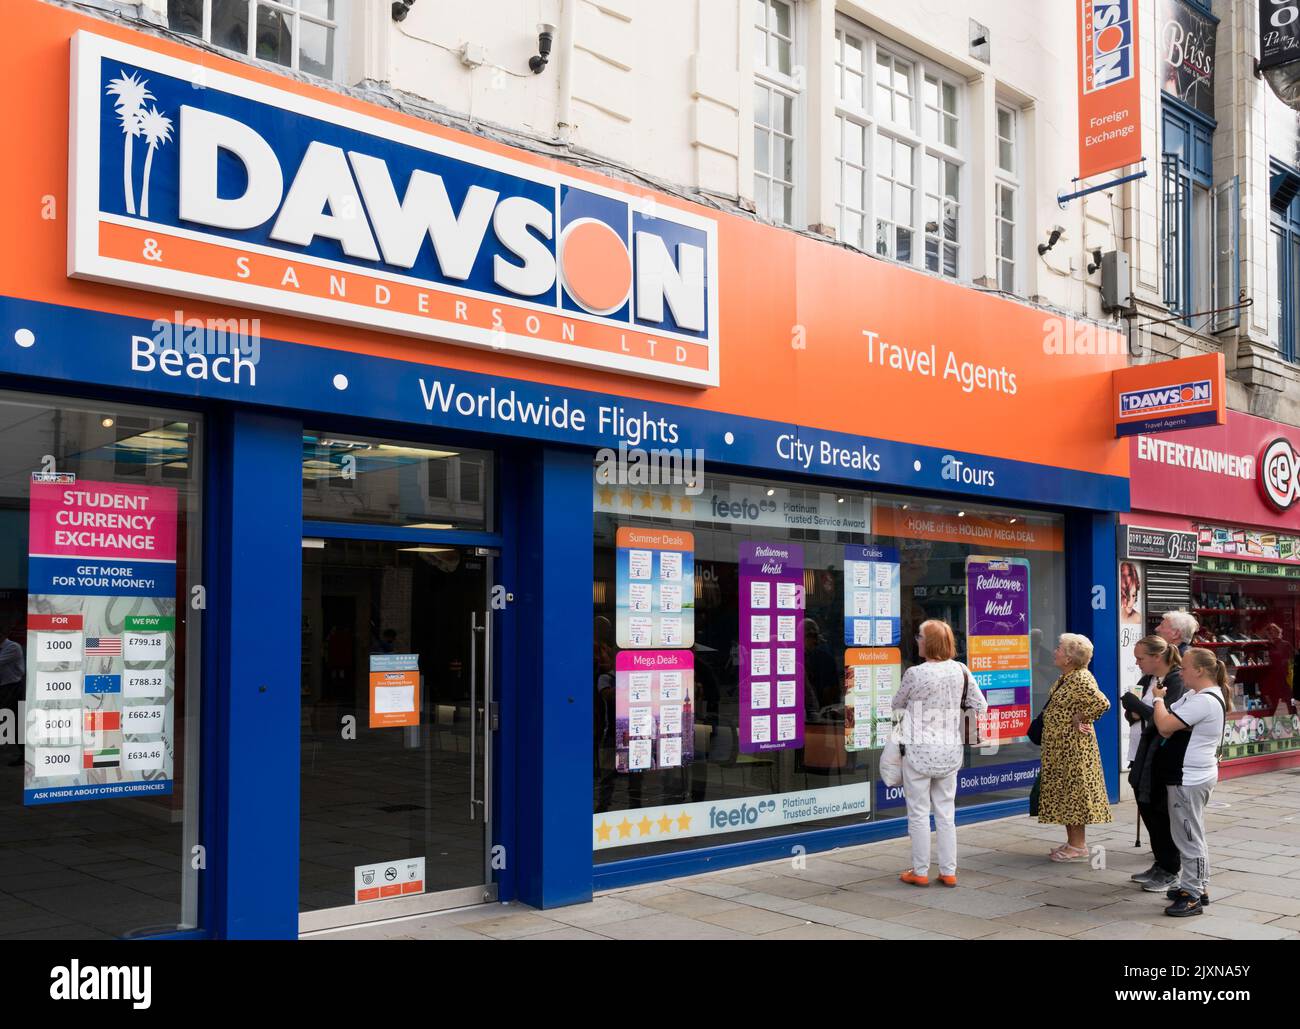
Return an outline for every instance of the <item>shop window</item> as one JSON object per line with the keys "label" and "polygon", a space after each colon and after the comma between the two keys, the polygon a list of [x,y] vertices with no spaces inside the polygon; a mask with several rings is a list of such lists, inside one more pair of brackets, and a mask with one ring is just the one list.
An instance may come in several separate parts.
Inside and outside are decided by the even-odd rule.
{"label": "shop window", "polygon": [[0,781],[0,937],[101,939],[194,929],[199,925],[199,877],[191,849],[199,839],[199,708],[201,637],[187,600],[202,577],[201,419],[190,414],[0,392],[0,448],[6,457],[0,483]]}
{"label": "shop window", "polygon": [[[335,0],[167,0],[168,24],[174,32],[199,38],[216,46],[288,68],[327,78],[335,78],[342,67],[338,55],[343,4]],[[255,28],[250,36],[250,23]]]}
{"label": "shop window", "polygon": [[[1192,612],[1201,624],[1195,644],[1212,650],[1227,667],[1234,704],[1225,730],[1223,760],[1300,751],[1300,718],[1291,685],[1300,630],[1300,609],[1293,583],[1284,578],[1241,575],[1219,575],[1197,572],[1192,575]],[[1274,534],[1215,528],[1201,530],[1203,536],[1241,537],[1243,553],[1277,546],[1282,538]]]}
{"label": "shop window", "polygon": [[886,258],[956,278],[962,274],[963,196],[965,168],[962,83],[942,69],[876,36],[851,19],[840,17],[835,36],[836,109],[835,114],[836,205],[840,240]]}
{"label": "shop window", "polygon": [[1239,183],[1235,177],[1215,186],[1212,180],[1214,126],[1167,96],[1162,103],[1162,192],[1164,303],[1197,331],[1222,332],[1239,324],[1239,269],[1237,264],[1239,224]]}
{"label": "shop window", "polygon": [[[966,581],[986,556],[1005,557],[1029,586],[1024,665],[1015,682],[991,683],[990,700],[1003,709],[1037,710],[1058,673],[1051,659],[1057,636],[1066,629],[1063,521],[1057,516],[727,476],[706,476],[698,496],[677,487],[603,484],[598,474],[594,492],[595,528],[595,738],[593,838],[597,861],[616,860],[906,815],[902,800],[879,787],[876,771],[884,725],[875,717],[902,671],[916,660],[915,633],[925,618],[945,618],[957,633],[960,660],[969,658]],[[1001,741],[996,753],[969,752],[969,765],[1006,774],[1031,766],[1039,752],[1018,735]],[[962,806],[1026,795],[1027,787],[962,791]],[[767,817],[775,810],[796,812],[783,821]],[[797,595],[803,607],[782,607]],[[876,672],[878,661],[898,671]],[[754,653],[769,650],[756,667]]]}
{"label": "shop window", "polygon": [[1297,335],[1300,331],[1300,304],[1297,299],[1300,295],[1300,173],[1273,161],[1271,172],[1271,232],[1274,293],[1272,328],[1281,356],[1294,363],[1297,358]]}
{"label": "shop window", "polygon": [[798,8],[796,3],[785,0],[756,0],[754,6],[755,26],[754,63],[756,76],[753,96],[755,201],[759,217],[786,226],[794,226],[798,217],[799,186],[796,147],[802,144],[802,96],[804,88],[804,73],[797,63]]}
{"label": "shop window", "polygon": [[[303,520],[402,526],[412,528],[493,531],[493,456],[488,452],[464,448],[366,438],[310,430],[303,436]],[[459,484],[453,492],[451,483]]]}

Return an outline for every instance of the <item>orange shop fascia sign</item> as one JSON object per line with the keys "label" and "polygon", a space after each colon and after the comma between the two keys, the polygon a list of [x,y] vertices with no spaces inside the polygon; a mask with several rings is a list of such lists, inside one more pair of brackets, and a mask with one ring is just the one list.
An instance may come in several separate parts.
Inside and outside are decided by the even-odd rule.
{"label": "orange shop fascia sign", "polygon": [[1139,66],[1139,0],[1074,0],[1077,5],[1078,53],[1079,178],[1086,178],[1141,161],[1141,96]]}
{"label": "orange shop fascia sign", "polygon": [[[1127,453],[1114,439],[1109,374],[1127,360],[1118,334],[773,226],[628,183],[38,0],[5,0],[9,30],[0,37],[4,65],[42,104],[13,106],[11,136],[24,139],[23,158],[1,165],[0,211],[13,243],[0,252],[0,293],[42,303],[169,322],[182,302],[185,318],[224,319],[258,311],[262,338],[436,367],[445,378],[466,372],[728,415],[782,422],[796,429],[957,451],[1092,475],[1127,477]],[[333,206],[361,199],[366,232],[331,217]],[[73,224],[42,217],[39,203],[62,179],[69,187],[52,198]],[[1062,350],[1051,341],[1076,338],[1082,329],[1106,337],[1107,345]],[[253,177],[221,178],[239,165],[226,144],[257,165]],[[148,134],[123,133],[122,115],[150,116]],[[181,153],[195,156],[195,180],[180,176]],[[223,146],[215,191],[210,151]],[[569,242],[586,257],[566,263]],[[612,262],[617,275],[586,274]],[[70,133],[58,125],[60,109],[69,112]]]}

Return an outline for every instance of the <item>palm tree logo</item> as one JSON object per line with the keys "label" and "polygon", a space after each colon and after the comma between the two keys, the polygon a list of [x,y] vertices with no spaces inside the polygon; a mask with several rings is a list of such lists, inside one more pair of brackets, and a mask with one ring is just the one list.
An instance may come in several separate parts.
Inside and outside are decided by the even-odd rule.
{"label": "palm tree logo", "polygon": [[125,139],[123,158],[123,184],[127,214],[136,215],[136,207],[134,185],[133,140],[142,136],[147,145],[141,201],[140,216],[149,217],[149,185],[153,158],[157,147],[171,140],[173,122],[152,105],[146,111],[145,102],[156,99],[147,87],[147,80],[139,78],[135,72],[123,73],[109,82],[106,92],[115,98],[115,105]]}
{"label": "palm tree logo", "polygon": [[139,120],[140,131],[147,143],[147,152],[144,166],[140,213],[143,218],[149,218],[149,198],[150,180],[153,158],[158,146],[171,140],[172,120],[161,113],[156,106],[151,106],[149,110],[141,113]]}

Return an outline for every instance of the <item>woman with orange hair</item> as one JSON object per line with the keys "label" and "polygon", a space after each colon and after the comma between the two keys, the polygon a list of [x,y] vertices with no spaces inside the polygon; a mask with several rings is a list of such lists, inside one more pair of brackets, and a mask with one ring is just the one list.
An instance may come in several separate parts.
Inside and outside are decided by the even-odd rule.
{"label": "woman with orange hair", "polygon": [[987,711],[988,704],[967,667],[954,659],[956,650],[953,632],[946,622],[929,619],[921,624],[917,637],[918,650],[924,662],[907,670],[892,703],[893,711],[905,713],[901,740],[903,744],[903,788],[907,803],[909,835],[912,846],[912,867],[900,876],[901,881],[917,886],[929,886],[930,846],[930,815],[935,817],[940,883],[951,888],[957,886],[955,814],[956,780],[964,755],[962,719]]}

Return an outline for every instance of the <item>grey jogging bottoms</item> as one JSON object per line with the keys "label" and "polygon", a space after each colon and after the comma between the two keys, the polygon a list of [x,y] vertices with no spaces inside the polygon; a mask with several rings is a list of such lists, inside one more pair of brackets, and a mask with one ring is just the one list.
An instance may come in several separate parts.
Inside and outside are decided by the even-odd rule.
{"label": "grey jogging bottoms", "polygon": [[1181,869],[1178,887],[1196,897],[1207,892],[1210,872],[1208,848],[1205,833],[1204,813],[1218,777],[1213,781],[1195,786],[1168,786],[1170,828],[1174,842],[1181,856]]}

